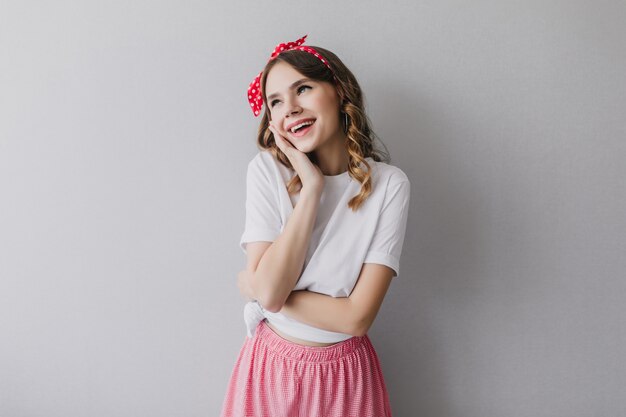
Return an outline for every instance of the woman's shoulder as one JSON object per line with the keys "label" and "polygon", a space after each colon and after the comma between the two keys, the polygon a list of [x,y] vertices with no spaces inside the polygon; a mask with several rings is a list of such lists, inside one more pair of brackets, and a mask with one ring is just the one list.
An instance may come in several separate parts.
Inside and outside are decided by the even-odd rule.
{"label": "woman's shoulder", "polygon": [[279,163],[273,154],[268,150],[258,150],[256,154],[248,161],[248,166],[254,166],[260,168],[258,169],[263,169],[268,170],[276,167]]}
{"label": "woman's shoulder", "polygon": [[271,151],[262,149],[257,151],[257,152],[250,160],[248,164],[248,168],[265,174],[270,177],[282,177],[284,181],[288,180],[292,175],[289,168],[281,163]]}
{"label": "woman's shoulder", "polygon": [[249,163],[254,164],[271,162],[271,160],[275,158],[274,157],[269,150],[260,149],[255,153],[249,161]]}
{"label": "woman's shoulder", "polygon": [[406,182],[410,183],[409,179],[405,172],[400,168],[396,166],[386,162],[382,161],[376,161],[371,158],[367,158],[368,162],[372,168],[373,171],[373,175],[381,181],[386,182],[390,185]]}

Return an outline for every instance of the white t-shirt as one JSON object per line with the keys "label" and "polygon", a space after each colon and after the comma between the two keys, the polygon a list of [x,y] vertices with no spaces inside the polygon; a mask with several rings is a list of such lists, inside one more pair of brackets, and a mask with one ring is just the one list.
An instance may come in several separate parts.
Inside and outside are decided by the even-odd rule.
{"label": "white t-shirt", "polygon": [[[381,162],[376,162],[370,156],[367,160],[372,170],[372,192],[355,213],[348,205],[349,200],[359,193],[361,184],[350,177],[348,171],[334,176],[325,176],[325,185],[321,197],[316,220],[305,259],[303,271],[293,290],[307,290],[335,297],[349,297],[359,276],[363,263],[376,263],[390,266],[398,276],[400,258],[406,230],[410,196],[410,183],[405,173],[397,167]],[[299,198],[299,193],[289,195],[286,185],[296,172],[281,164],[269,151],[261,150],[248,164],[247,179],[245,228],[240,240],[240,246],[246,255],[246,243],[256,241],[274,241],[283,230]],[[244,316],[248,330],[248,335],[252,335],[259,321],[264,318],[284,333],[301,339],[325,343],[338,342],[353,337],[348,334],[333,332],[307,325],[280,313],[273,313],[265,310],[256,302],[250,302],[246,305]]]}

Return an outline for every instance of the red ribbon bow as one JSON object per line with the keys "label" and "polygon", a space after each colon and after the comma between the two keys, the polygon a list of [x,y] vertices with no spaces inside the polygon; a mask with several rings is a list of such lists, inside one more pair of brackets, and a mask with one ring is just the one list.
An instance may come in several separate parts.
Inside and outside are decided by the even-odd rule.
{"label": "red ribbon bow", "polygon": [[[281,43],[276,46],[268,62],[274,59],[282,52],[295,49],[311,53],[319,59],[332,71],[332,69],[328,63],[315,49],[308,46],[302,46],[305,40],[308,35],[304,35],[303,37],[293,42]],[[255,117],[259,116],[263,103],[260,87],[260,81],[262,74],[262,70],[250,84],[248,90],[248,100],[255,116]]]}

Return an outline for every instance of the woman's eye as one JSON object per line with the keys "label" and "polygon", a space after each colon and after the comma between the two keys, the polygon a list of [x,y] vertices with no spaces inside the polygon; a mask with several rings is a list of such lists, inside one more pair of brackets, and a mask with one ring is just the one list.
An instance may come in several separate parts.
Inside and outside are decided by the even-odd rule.
{"label": "woman's eye", "polygon": [[[313,88],[307,85],[301,85],[297,90],[298,94],[303,88],[307,88],[309,89]],[[274,107],[274,104],[280,100],[275,99],[270,102],[270,107]]]}

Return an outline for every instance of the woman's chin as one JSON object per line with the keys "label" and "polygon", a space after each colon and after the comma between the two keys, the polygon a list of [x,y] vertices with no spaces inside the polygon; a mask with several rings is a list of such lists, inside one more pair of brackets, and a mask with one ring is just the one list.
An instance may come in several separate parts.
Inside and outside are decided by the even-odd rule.
{"label": "woman's chin", "polygon": [[293,143],[295,148],[299,150],[300,152],[305,153],[309,153],[313,151],[314,150],[310,144],[306,143],[291,142]]}

